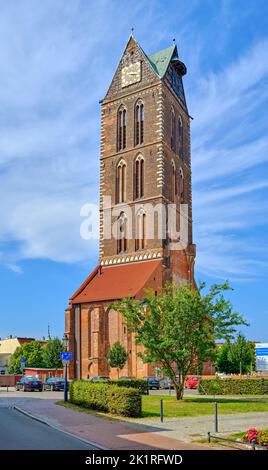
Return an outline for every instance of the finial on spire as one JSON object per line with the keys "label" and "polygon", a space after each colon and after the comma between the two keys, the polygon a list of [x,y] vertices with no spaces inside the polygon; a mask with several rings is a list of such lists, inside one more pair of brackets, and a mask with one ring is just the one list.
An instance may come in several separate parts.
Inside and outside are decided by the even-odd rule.
{"label": "finial on spire", "polygon": [[131,30],[131,36],[133,36],[134,31],[134,27],[132,27]]}
{"label": "finial on spire", "polygon": [[174,37],[173,39],[173,43],[175,46],[176,42],[176,39]]}

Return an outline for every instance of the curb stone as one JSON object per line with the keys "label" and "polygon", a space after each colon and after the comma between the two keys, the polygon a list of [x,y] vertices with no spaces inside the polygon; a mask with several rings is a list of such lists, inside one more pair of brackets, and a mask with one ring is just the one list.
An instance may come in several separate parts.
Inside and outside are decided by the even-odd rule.
{"label": "curb stone", "polygon": [[10,408],[19,412],[32,419],[48,426],[71,437],[75,438],[85,443],[93,446],[96,447],[96,450],[109,450],[108,448],[101,445],[92,441],[89,441],[68,431],[66,431],[62,429],[58,426],[54,425],[50,422],[25,410],[21,408],[16,405],[11,405]]}

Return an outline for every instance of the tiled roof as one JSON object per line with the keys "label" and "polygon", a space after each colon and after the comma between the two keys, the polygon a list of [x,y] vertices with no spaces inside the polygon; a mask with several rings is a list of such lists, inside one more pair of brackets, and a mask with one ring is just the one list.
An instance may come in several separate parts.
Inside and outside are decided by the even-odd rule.
{"label": "tiled roof", "polygon": [[147,55],[148,59],[156,73],[158,74],[160,78],[163,78],[165,74],[172,57],[176,47],[175,43],[174,45],[154,53],[148,56]]}
{"label": "tiled roof", "polygon": [[150,261],[139,262],[133,263],[102,267],[99,269],[98,265],[86,280],[70,299],[72,303],[84,303],[98,301],[121,299],[127,297],[133,297],[139,293],[144,287],[146,283],[162,262],[161,260],[152,260]]}

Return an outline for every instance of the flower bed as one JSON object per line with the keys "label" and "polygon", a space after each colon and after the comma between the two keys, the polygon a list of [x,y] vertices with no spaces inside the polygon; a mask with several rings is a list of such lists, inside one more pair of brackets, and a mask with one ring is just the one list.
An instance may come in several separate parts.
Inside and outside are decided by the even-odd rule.
{"label": "flower bed", "polygon": [[243,442],[252,444],[253,443],[260,446],[264,446],[268,448],[268,431],[266,430],[258,430],[255,428],[249,428],[248,430],[242,437]]}

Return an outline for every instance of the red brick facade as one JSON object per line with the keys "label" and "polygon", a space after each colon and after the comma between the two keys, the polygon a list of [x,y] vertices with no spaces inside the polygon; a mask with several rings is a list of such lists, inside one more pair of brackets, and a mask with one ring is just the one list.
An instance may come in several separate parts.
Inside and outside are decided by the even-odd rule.
{"label": "red brick facade", "polygon": [[[128,332],[124,319],[111,308],[111,301],[127,296],[142,298],[144,288],[150,287],[158,294],[167,280],[179,284],[183,282],[194,283],[194,269],[195,247],[192,243],[192,205],[190,139],[190,122],[182,84],[182,77],[186,72],[186,67],[179,61],[176,45],[148,57],[135,40],[132,36],[127,45],[108,91],[102,102],[100,173],[100,241],[99,266],[72,297],[66,312],[66,331],[69,337],[69,347],[75,357],[70,367],[70,377],[84,378],[95,375],[105,375],[116,376],[116,370],[108,370],[107,351],[118,339],[129,353],[128,362],[120,374],[140,377],[153,373],[153,365],[144,364],[137,356],[137,349],[134,336]],[[171,243],[175,241],[168,233],[164,240],[157,232],[157,223],[160,216],[149,218],[149,204],[156,210],[161,206],[165,208],[171,203],[175,204],[177,230],[180,223],[180,204],[187,204],[188,212],[186,223],[188,230],[187,242],[184,249],[177,250],[171,249]],[[154,236],[145,238],[142,247],[137,248],[136,235],[132,236],[125,242],[124,249],[118,249],[118,241],[113,237],[107,238],[105,218],[112,209],[111,224],[118,224],[118,218],[124,213],[128,226],[132,225],[132,232],[136,233],[138,221],[137,214],[144,214],[146,229],[153,227]],[[136,133],[141,131],[140,120],[137,127],[136,103],[141,103],[143,107],[142,136],[137,144]],[[137,173],[136,158],[143,160],[143,176]],[[136,184],[142,184],[142,197],[137,197]],[[120,109],[124,111],[125,127],[121,123]],[[124,167],[124,176],[118,177],[120,165]],[[110,196],[110,202],[104,206],[104,196]],[[122,267],[127,265],[127,269],[122,278]],[[142,283],[136,282],[137,278],[142,278]],[[119,283],[124,285],[120,291]],[[97,298],[93,293],[98,292]]]}

